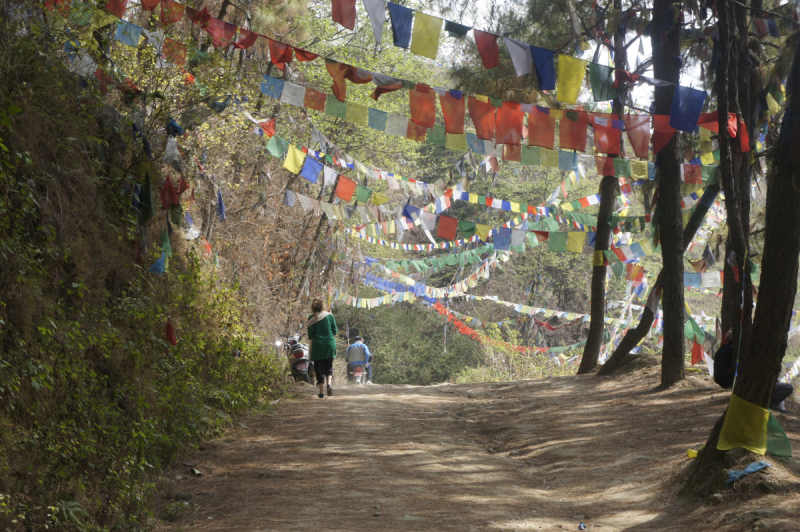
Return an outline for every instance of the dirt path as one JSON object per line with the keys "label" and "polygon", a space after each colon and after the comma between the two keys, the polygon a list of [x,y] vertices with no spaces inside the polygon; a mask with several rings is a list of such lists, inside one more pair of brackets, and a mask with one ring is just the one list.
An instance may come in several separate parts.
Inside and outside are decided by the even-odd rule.
{"label": "dirt path", "polygon": [[[681,476],[688,448],[698,448],[726,404],[728,395],[707,380],[695,377],[671,391],[654,393],[657,371],[647,370],[609,381],[592,376],[493,384],[420,387],[377,385],[366,387],[336,386],[334,397],[318,400],[307,387],[301,398],[283,403],[275,415],[254,416],[244,421],[247,427],[238,438],[208,443],[191,461],[204,476],[190,477],[184,464],[175,467],[176,479],[164,497],[189,498],[184,502],[165,502],[158,513],[165,519],[160,530],[337,531],[368,530],[393,531],[425,530],[448,531],[578,530],[580,522],[603,532],[630,530],[750,530],[754,520],[775,530],[798,530],[797,462],[767,457],[776,467],[760,478],[778,482],[778,493],[771,495],[726,491],[719,506],[678,500],[669,481]],[[800,449],[796,417],[779,417],[796,449]]]}

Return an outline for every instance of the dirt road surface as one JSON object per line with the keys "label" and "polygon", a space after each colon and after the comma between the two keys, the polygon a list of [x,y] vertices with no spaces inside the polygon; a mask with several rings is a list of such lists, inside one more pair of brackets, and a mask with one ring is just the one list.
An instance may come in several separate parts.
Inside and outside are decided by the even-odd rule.
{"label": "dirt road surface", "polygon": [[[658,371],[653,368],[610,379],[588,376],[474,385],[334,387],[334,396],[319,400],[307,386],[296,399],[280,402],[275,413],[249,416],[237,436],[206,443],[189,462],[176,465],[161,497],[159,530],[248,531],[481,531],[578,530],[581,522],[588,530],[613,531],[800,530],[798,461],[766,457],[773,467],[732,488],[720,490],[721,499],[690,500],[677,495],[688,461],[686,449],[700,447],[729,397],[706,377],[693,377],[669,391],[657,392]],[[800,450],[799,424],[795,415],[778,415],[795,448]],[[767,495],[756,489],[756,482],[765,482],[776,491]],[[203,476],[189,476],[187,465],[194,466]]]}

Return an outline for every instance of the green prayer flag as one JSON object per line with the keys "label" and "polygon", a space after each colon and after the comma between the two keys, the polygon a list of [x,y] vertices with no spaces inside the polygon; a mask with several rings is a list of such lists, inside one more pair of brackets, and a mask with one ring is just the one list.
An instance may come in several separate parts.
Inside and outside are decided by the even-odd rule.
{"label": "green prayer flag", "polygon": [[630,159],[614,158],[614,169],[616,177],[622,177],[631,178],[631,163]]}
{"label": "green prayer flag", "polygon": [[371,108],[369,108],[368,124],[370,128],[380,131],[385,131],[388,117],[388,115],[386,112]]}
{"label": "green prayer flag", "polygon": [[767,453],[774,456],[787,457],[792,457],[791,445],[785,433],[777,419],[770,413],[767,425]]}
{"label": "green prayer flag", "polygon": [[145,181],[142,187],[139,199],[140,206],[138,216],[138,225],[146,225],[149,220],[155,216],[155,211],[153,203],[153,194],[152,185],[149,172],[145,174]]}
{"label": "green prayer flag", "polygon": [[458,226],[463,238],[471,238],[475,234],[476,230],[476,223],[469,221],[460,221],[458,222]]}
{"label": "green prayer flag", "polygon": [[327,95],[325,113],[326,115],[340,118],[345,119],[347,111],[347,102],[341,102],[332,94]]}
{"label": "green prayer flag", "polygon": [[704,187],[718,182],[719,166],[710,165],[706,166],[705,165],[701,167],[702,177],[702,183]]}
{"label": "green prayer flag", "polygon": [[612,263],[610,264],[613,274],[614,272],[615,277],[619,278],[623,275],[625,268],[624,264],[620,262],[615,262],[617,263]]}
{"label": "green prayer flag", "polygon": [[440,146],[444,147],[446,144],[446,132],[444,126],[439,125],[435,125],[432,129],[429,130],[426,139],[426,143]]}
{"label": "green prayer flag", "polygon": [[493,106],[498,107],[502,107],[503,105],[503,99],[497,98],[489,97],[489,101]]}
{"label": "green prayer flag", "polygon": [[166,257],[171,258],[173,254],[172,251],[168,231],[166,228],[161,235],[161,248],[164,253]]}
{"label": "green prayer flag", "polygon": [[288,148],[289,142],[281,138],[276,135],[274,135],[270,140],[267,146],[268,151],[275,157],[283,157],[283,156]]}
{"label": "green prayer flag", "polygon": [[690,315],[685,325],[684,332],[685,337],[697,343],[702,344],[705,339],[705,334],[702,330]]}
{"label": "green prayer flag", "polygon": [[357,198],[356,196],[357,201],[363,203],[367,201],[371,195],[373,191],[370,189],[359,184],[357,187]]}
{"label": "green prayer flag", "polygon": [[540,151],[539,147],[535,146],[524,146],[524,144],[521,148],[521,164],[527,166],[540,166]]}
{"label": "green prayer flag", "polygon": [[468,32],[471,28],[468,26],[466,26],[447,20],[446,19],[444,28],[452,38],[463,38]]}
{"label": "green prayer flag", "polygon": [[550,233],[548,241],[549,245],[549,251],[554,252],[567,252],[567,247],[568,233],[564,232],[557,232],[553,233]]}
{"label": "green prayer flag", "polygon": [[610,67],[591,62],[590,65],[590,83],[594,101],[599,102],[614,100],[617,96],[617,91],[613,88],[614,78],[614,69]]}

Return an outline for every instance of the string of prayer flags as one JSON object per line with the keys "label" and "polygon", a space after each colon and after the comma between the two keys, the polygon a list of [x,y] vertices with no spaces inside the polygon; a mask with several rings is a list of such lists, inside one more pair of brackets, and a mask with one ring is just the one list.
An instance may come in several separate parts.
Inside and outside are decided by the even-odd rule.
{"label": "string of prayer flags", "polygon": [[499,66],[500,62],[500,58],[496,35],[475,29],[473,29],[474,36],[477,48],[482,59],[483,65],[487,70]]}
{"label": "string of prayer flags", "polygon": [[293,145],[289,145],[288,150],[284,164],[284,168],[295,174],[299,174],[303,168],[307,155]]}
{"label": "string of prayer flags", "polygon": [[342,175],[340,175],[338,181],[335,191],[335,196],[341,199],[346,202],[350,202],[356,189],[357,183],[353,181]]}
{"label": "string of prayer flags", "polygon": [[587,61],[578,59],[567,55],[559,55],[558,68],[558,97],[559,101],[569,104],[575,104],[582,86],[582,82],[585,75]]}
{"label": "string of prayer flags", "polygon": [[408,49],[410,45],[411,34],[413,15],[413,11],[404,6],[390,2],[388,4],[389,12],[393,35],[393,42],[394,46]]}
{"label": "string of prayer flags", "polygon": [[414,24],[410,52],[432,59],[436,59],[443,22],[442,18],[434,17],[417,11],[414,17]]}
{"label": "string of prayer flags", "polygon": [[338,23],[351,31],[355,28],[356,14],[356,9],[355,0],[332,0],[332,17],[333,21]]}

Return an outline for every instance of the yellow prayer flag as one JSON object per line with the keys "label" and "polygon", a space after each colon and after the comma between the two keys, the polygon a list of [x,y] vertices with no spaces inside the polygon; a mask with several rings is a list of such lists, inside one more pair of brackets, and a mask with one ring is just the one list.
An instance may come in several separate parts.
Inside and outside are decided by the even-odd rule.
{"label": "yellow prayer flag", "polygon": [[518,203],[512,202],[510,202],[511,212],[519,213],[520,211],[520,204]]}
{"label": "yellow prayer flag", "polygon": [[396,233],[396,224],[394,220],[392,220],[387,224],[388,228],[388,233]]}
{"label": "yellow prayer flag", "polygon": [[383,194],[379,193],[374,193],[371,199],[372,199],[372,203],[375,205],[381,205],[389,201],[389,197]]}
{"label": "yellow prayer flag", "polygon": [[766,409],[740,398],[734,394],[731,394],[730,401],[720,434],[718,442],[717,449],[725,451],[738,447],[742,447],[758,454],[765,455],[767,448],[767,425],[770,413]]}
{"label": "yellow prayer flag", "polygon": [[491,226],[479,224],[476,224],[476,232],[480,239],[484,241],[488,238],[488,234],[491,229]]}
{"label": "yellow prayer flag", "polygon": [[558,74],[557,99],[562,102],[570,104],[576,103],[577,98],[580,92],[585,72],[587,61],[582,60],[566,55],[558,55]]}
{"label": "yellow prayer flag", "polygon": [[563,120],[564,118],[564,110],[560,109],[550,109],[549,116],[554,120]]}
{"label": "yellow prayer flag", "polygon": [[414,17],[414,25],[412,35],[412,40],[410,50],[413,53],[427,57],[431,59],[436,59],[441,31],[443,22],[442,18],[434,17],[415,10]]}
{"label": "yellow prayer flag", "polygon": [[363,105],[351,102],[347,102],[345,120],[351,123],[362,126],[367,126],[368,124],[369,109]]}
{"label": "yellow prayer flag", "polygon": [[650,240],[646,239],[636,242],[639,243],[642,249],[646,256],[649,256],[653,254],[653,250],[651,245]]}
{"label": "yellow prayer flag", "polygon": [[478,198],[479,198],[478,194],[470,193],[469,196],[469,202],[477,204],[478,202]]}
{"label": "yellow prayer flag", "polygon": [[284,165],[284,168],[295,174],[299,174],[304,164],[307,155],[294,146],[290,144],[286,157]]}
{"label": "yellow prayer flag", "polygon": [[484,103],[489,103],[489,99],[488,96],[480,95],[476,95],[475,98],[479,101],[480,101]]}
{"label": "yellow prayer flag", "polygon": [[632,178],[637,179],[648,179],[648,165],[646,161],[639,161],[631,160],[631,170]]}
{"label": "yellow prayer flag", "polygon": [[468,148],[468,146],[466,138],[466,134],[462,134],[446,133],[446,148],[451,150],[458,151],[466,151]]}
{"label": "yellow prayer flag", "polygon": [[563,211],[573,211],[574,209],[570,203],[564,203],[561,207]]}
{"label": "yellow prayer flag", "polygon": [[605,257],[603,251],[597,250],[595,250],[593,256],[593,261],[592,265],[595,266],[603,266],[604,264]]}
{"label": "yellow prayer flag", "polygon": [[770,113],[770,115],[774,115],[779,113],[781,109],[780,105],[768,92],[766,98],[766,99]]}
{"label": "yellow prayer flag", "polygon": [[541,166],[553,168],[559,168],[559,155],[557,151],[543,148],[540,151],[540,158]]}
{"label": "yellow prayer flag", "polygon": [[709,165],[713,164],[715,160],[713,154],[714,153],[709,153],[701,155],[700,159],[702,164],[705,165]]}
{"label": "yellow prayer flag", "polygon": [[586,239],[586,232],[569,232],[568,235],[567,250],[576,253],[581,253]]}

